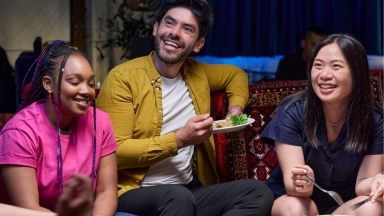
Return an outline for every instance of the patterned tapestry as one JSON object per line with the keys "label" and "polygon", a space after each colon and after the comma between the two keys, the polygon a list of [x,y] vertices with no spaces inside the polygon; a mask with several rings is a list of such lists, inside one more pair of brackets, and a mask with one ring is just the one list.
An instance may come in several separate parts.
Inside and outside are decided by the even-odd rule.
{"label": "patterned tapestry", "polygon": [[[306,86],[306,81],[277,81],[273,82],[266,82],[251,84],[249,86],[250,102],[243,112],[255,119],[255,123],[241,131],[234,132],[223,134],[215,134],[214,137],[216,145],[217,155],[217,162],[219,177],[222,182],[239,179],[254,178],[263,181],[267,179],[278,164],[278,159],[273,146],[267,145],[261,141],[259,137],[266,124],[273,118],[278,103],[286,96],[304,89]],[[227,112],[227,101],[223,92],[212,92],[212,116],[216,119],[224,119]]]}

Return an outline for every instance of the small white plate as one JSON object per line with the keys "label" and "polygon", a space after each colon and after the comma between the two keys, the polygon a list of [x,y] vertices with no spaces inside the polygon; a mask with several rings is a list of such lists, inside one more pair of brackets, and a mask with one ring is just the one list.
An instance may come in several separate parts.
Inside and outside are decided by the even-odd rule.
{"label": "small white plate", "polygon": [[[244,124],[233,126],[218,128],[214,128],[212,132],[214,134],[225,133],[237,131],[242,130],[253,123],[256,120],[252,118],[248,118],[246,123]],[[218,120],[214,122],[222,122],[227,120]]]}

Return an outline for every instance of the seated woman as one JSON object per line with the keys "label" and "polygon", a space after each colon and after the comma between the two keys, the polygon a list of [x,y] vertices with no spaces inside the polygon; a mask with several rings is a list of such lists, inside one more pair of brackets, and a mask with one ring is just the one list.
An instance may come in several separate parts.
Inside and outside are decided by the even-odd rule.
{"label": "seated woman", "polygon": [[65,184],[75,172],[91,177],[91,184],[95,198],[91,215],[114,215],[117,204],[117,169],[115,151],[117,147],[111,123],[107,114],[93,106],[95,97],[95,76],[90,64],[81,52],[61,41],[56,41],[44,49],[42,53],[31,67],[36,66],[30,88],[26,97],[13,118],[5,125],[0,134],[0,167],[2,171],[0,175],[0,202],[38,211],[54,211],[60,195],[65,192]]}
{"label": "seated woman", "polygon": [[[272,215],[307,215],[328,214],[367,215],[382,215],[384,185],[383,164],[383,108],[375,102],[371,91],[368,62],[364,47],[353,37],[343,34],[334,34],[326,37],[315,46],[308,61],[308,89],[285,98],[278,107],[274,118],[266,127],[260,136],[263,141],[275,145],[280,165],[268,180],[267,184],[274,193],[275,201],[272,210]],[[327,194],[315,188],[307,179],[305,175],[315,178],[316,182],[325,189],[335,191],[340,194],[345,203],[340,206]],[[352,205],[370,197],[370,201],[355,210],[348,208]]]}

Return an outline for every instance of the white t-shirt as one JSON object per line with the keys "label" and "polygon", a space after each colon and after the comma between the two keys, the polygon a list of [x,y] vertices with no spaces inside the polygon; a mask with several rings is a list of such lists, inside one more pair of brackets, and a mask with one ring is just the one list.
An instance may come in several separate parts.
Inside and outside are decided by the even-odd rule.
{"label": "white t-shirt", "polygon": [[[178,76],[172,79],[162,77],[162,85],[161,83],[162,93],[163,115],[164,115],[162,128],[161,131],[161,135],[176,131],[183,127],[191,117],[196,115],[192,101],[186,84],[182,78],[181,74],[179,72]],[[167,184],[188,184],[193,178],[192,174],[191,159],[193,154],[194,146],[192,145],[178,150],[178,155],[165,159],[151,166],[147,172],[142,182],[141,186],[145,187],[148,186],[153,186]]]}

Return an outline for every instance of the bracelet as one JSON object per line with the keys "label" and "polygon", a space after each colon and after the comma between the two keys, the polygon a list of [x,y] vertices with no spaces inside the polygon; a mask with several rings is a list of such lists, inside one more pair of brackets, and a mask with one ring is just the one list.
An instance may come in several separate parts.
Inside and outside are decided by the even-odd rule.
{"label": "bracelet", "polygon": [[373,180],[374,182],[375,177],[375,176],[371,178],[370,185],[372,185]]}
{"label": "bracelet", "polygon": [[[375,176],[373,177],[362,178],[358,179],[358,181],[362,181],[367,179],[371,179],[371,184],[375,178]],[[384,175],[384,172],[380,172],[382,173],[378,173]]]}

